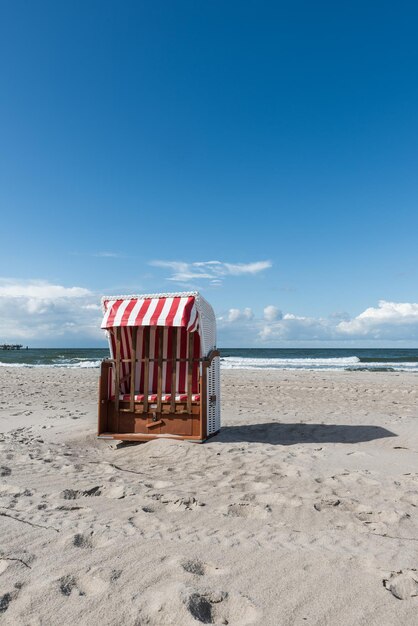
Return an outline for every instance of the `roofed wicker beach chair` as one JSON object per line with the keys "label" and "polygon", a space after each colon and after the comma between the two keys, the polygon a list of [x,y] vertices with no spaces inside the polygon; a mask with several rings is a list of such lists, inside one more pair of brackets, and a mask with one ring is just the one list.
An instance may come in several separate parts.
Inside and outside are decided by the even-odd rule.
{"label": "roofed wicker beach chair", "polygon": [[201,442],[220,431],[220,384],[219,353],[216,348],[216,321],[212,306],[197,292],[107,297],[101,298],[104,317],[101,326],[108,336],[111,358],[102,362],[99,388],[98,437],[130,441],[145,441],[159,437],[175,438]]}

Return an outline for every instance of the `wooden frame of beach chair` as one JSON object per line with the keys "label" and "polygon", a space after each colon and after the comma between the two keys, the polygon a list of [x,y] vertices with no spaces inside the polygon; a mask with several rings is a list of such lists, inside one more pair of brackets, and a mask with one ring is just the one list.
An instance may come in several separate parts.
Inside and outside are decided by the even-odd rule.
{"label": "wooden frame of beach chair", "polygon": [[198,292],[178,293],[107,297],[102,298],[103,318],[102,327],[108,335],[111,358],[102,361],[99,385],[98,425],[98,437],[129,441],[143,441],[164,437],[202,442],[220,430],[220,402],[219,353],[216,348],[216,323],[213,309]]}

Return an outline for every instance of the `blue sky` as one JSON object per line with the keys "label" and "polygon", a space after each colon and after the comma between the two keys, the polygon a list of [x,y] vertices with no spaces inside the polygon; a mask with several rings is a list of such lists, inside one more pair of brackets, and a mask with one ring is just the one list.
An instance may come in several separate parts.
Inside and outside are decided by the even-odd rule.
{"label": "blue sky", "polygon": [[0,2],[0,65],[2,81],[0,96],[0,204],[3,234],[0,249],[0,341],[21,340],[32,345],[101,345],[97,305],[102,294],[199,289],[216,308],[221,346],[356,345],[418,345],[417,248],[418,150],[418,5],[414,2],[180,2]]}

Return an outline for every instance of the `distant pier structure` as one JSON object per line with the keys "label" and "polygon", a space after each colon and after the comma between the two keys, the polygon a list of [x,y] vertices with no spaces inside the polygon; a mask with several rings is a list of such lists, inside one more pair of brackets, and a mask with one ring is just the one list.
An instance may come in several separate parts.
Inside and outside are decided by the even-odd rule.
{"label": "distant pier structure", "polygon": [[[5,350],[19,350],[23,348],[23,345],[19,344],[0,344],[0,349]],[[27,350],[27,347],[26,348]]]}

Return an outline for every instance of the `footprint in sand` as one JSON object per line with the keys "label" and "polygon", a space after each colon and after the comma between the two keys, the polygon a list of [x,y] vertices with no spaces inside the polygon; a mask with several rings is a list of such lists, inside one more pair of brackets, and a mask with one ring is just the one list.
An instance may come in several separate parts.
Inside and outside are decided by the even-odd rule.
{"label": "footprint in sand", "polygon": [[155,509],[149,506],[145,506],[141,507],[142,511],[146,513],[154,513],[155,511]]}
{"label": "footprint in sand", "polygon": [[112,582],[114,582],[119,579],[122,574],[122,570],[114,569],[113,569],[111,573],[110,580]]}
{"label": "footprint in sand", "polygon": [[0,613],[2,613],[6,611],[7,610],[12,599],[12,594],[8,592],[1,596],[0,597]]}
{"label": "footprint in sand", "polygon": [[389,579],[385,579],[383,582],[384,586],[398,599],[403,600],[418,596],[418,573],[416,569],[411,570],[406,570],[392,573]]}
{"label": "footprint in sand", "polygon": [[[185,603],[188,610],[194,619],[200,623],[213,624],[216,618],[215,613],[216,612],[222,611],[222,607],[214,607],[223,602],[228,596],[227,592],[220,591],[200,593],[195,591],[185,598]],[[220,622],[225,624],[229,623],[225,617],[221,617]]]}
{"label": "footprint in sand", "polygon": [[265,519],[271,514],[272,510],[270,505],[266,504],[263,506],[255,504],[248,502],[240,502],[229,505],[226,514],[227,516],[244,518]]}
{"label": "footprint in sand", "polygon": [[[68,506],[63,505],[61,506],[56,507],[56,510],[61,511],[69,512],[71,511],[75,511],[83,509],[86,510],[91,510],[87,507],[78,506],[76,505],[72,506],[68,505]],[[47,505],[43,503],[43,504],[38,505],[38,509],[46,509]]]}
{"label": "footprint in sand", "polygon": [[0,614],[6,612],[12,600],[16,599],[18,595],[20,590],[23,586],[23,583],[17,581],[14,585],[15,589],[0,596]]}
{"label": "footprint in sand", "polygon": [[79,490],[65,489],[61,494],[61,498],[68,500],[76,499],[80,497],[100,496],[102,492],[101,493],[102,486],[98,485],[86,490]]}
{"label": "footprint in sand", "polygon": [[190,560],[186,561],[181,564],[183,569],[187,572],[195,575],[202,576],[205,574],[205,567],[203,563],[201,561],[197,560]]}
{"label": "footprint in sand", "polygon": [[125,489],[123,485],[119,485],[117,486],[113,486],[105,491],[105,496],[112,499],[121,499],[125,498],[127,494]]}
{"label": "footprint in sand", "polygon": [[198,576],[212,575],[216,575],[218,576],[225,573],[225,570],[220,568],[215,565],[211,563],[204,562],[197,558],[195,559],[190,559],[182,561],[180,564],[184,571],[190,574]]}
{"label": "footprint in sand", "polygon": [[354,513],[356,518],[375,532],[379,532],[383,533],[387,532],[388,526],[398,524],[408,523],[411,518],[410,513],[395,509],[389,509],[377,511],[373,511],[361,505],[356,507],[357,511]]}
{"label": "footprint in sand", "polygon": [[225,624],[234,623],[244,626],[252,624],[259,623],[260,612],[251,601],[246,596],[239,594],[231,594],[222,590],[195,589],[183,594],[182,599],[189,613],[197,622],[205,624]]}
{"label": "footprint in sand", "polygon": [[173,498],[169,498],[161,497],[161,503],[167,505],[167,510],[174,511],[191,511],[195,510],[199,507],[205,506],[205,504],[196,499],[194,496],[190,496],[171,499]]}
{"label": "footprint in sand", "polygon": [[[77,589],[76,580],[74,576],[70,575],[65,575],[58,581],[59,583],[59,589],[61,593],[65,596],[70,596],[73,590]],[[81,593],[78,595],[82,595]]]}
{"label": "footprint in sand", "polygon": [[73,545],[80,548],[92,548],[93,546],[93,542],[92,535],[93,537],[93,532],[89,532],[91,533],[77,533],[73,538]]}
{"label": "footprint in sand", "polygon": [[68,574],[58,579],[58,588],[62,595],[69,597],[73,595],[86,596],[97,595],[103,593],[109,587],[109,582],[97,576],[89,574],[85,574],[77,577],[72,574]]}
{"label": "footprint in sand", "polygon": [[340,505],[341,501],[337,498],[325,498],[321,499],[321,501],[314,503],[314,508],[318,511],[320,511],[324,509],[331,509]]}

